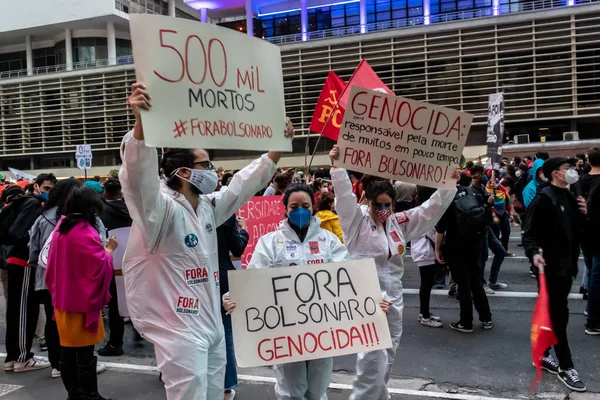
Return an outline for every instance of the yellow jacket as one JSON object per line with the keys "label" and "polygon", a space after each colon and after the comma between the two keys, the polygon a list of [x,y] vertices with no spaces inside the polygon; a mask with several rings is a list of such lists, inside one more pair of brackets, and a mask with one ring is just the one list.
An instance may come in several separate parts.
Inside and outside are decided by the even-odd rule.
{"label": "yellow jacket", "polygon": [[327,210],[323,210],[318,212],[315,216],[320,219],[321,223],[321,228],[331,232],[337,236],[342,243],[344,243],[342,233],[342,229],[337,215],[331,211]]}

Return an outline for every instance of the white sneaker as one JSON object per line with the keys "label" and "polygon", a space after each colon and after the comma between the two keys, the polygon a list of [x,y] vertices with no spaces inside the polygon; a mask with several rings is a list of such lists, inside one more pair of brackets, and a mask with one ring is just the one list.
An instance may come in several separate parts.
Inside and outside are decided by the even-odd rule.
{"label": "white sneaker", "polygon": [[7,361],[9,362],[4,362],[4,371],[14,371],[15,363],[14,361]]}
{"label": "white sneaker", "polygon": [[97,375],[98,375],[106,371],[106,365],[102,363],[97,363],[96,370]]}
{"label": "white sneaker", "polygon": [[492,283],[490,283],[489,286],[492,290],[502,290],[507,288],[508,286],[507,284],[499,282],[498,282],[494,284]]}
{"label": "white sneaker", "polygon": [[33,357],[24,362],[15,362],[14,367],[14,372],[25,372],[43,369],[50,367],[52,365],[46,360],[33,356]]}
{"label": "white sneaker", "polygon": [[434,328],[440,328],[443,326],[442,322],[435,320],[434,320],[433,317],[426,319],[421,319],[420,322],[421,325]]}
{"label": "white sneaker", "polygon": [[59,370],[54,368],[53,367],[51,375],[53,379],[54,378],[60,378],[61,376],[61,374]]}
{"label": "white sneaker", "polygon": [[224,393],[224,400],[233,400],[236,394],[235,390],[232,390],[228,393]]}
{"label": "white sneaker", "polygon": [[[430,314],[430,319],[431,319],[438,322],[442,322],[442,319],[439,317],[432,314]],[[420,322],[424,319],[422,314],[419,314],[418,318],[418,322]]]}
{"label": "white sneaker", "polygon": [[484,288],[486,295],[491,295],[495,294],[495,291],[492,289],[486,284],[485,286],[484,284]]}

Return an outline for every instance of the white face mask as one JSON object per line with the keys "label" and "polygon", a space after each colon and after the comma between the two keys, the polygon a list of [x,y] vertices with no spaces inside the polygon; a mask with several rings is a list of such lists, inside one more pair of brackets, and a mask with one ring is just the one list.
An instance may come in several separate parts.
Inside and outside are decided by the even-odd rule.
{"label": "white face mask", "polygon": [[567,183],[567,184],[571,185],[575,184],[578,180],[579,179],[579,175],[575,169],[571,168],[565,172],[565,180]]}
{"label": "white face mask", "polygon": [[[184,178],[179,175],[176,175],[180,178],[188,182],[194,186],[203,194],[209,194],[215,191],[218,181],[218,176],[216,172],[212,169],[208,170],[200,170],[188,168],[179,168],[188,170],[191,174],[189,179]],[[174,175],[179,169],[173,172]]]}

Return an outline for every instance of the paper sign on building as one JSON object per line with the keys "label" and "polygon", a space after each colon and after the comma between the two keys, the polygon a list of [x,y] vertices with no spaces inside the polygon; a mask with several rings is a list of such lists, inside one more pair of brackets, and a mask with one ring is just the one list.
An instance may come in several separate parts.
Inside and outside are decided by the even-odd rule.
{"label": "paper sign on building", "polygon": [[247,225],[246,229],[249,235],[249,240],[241,259],[242,264],[242,268],[246,268],[250,261],[256,244],[261,236],[278,229],[280,223],[285,217],[285,208],[282,203],[282,196],[257,196],[252,198],[237,211],[237,216],[246,219]]}
{"label": "paper sign on building", "polygon": [[416,101],[354,86],[351,90],[339,137],[340,158],[334,166],[382,177],[432,187],[455,187],[456,183],[452,176],[460,161],[473,118],[470,114],[431,104]]}
{"label": "paper sign on building", "polygon": [[151,146],[161,147],[291,151],[291,141],[284,137],[285,125],[285,113],[281,57],[279,47],[262,40],[245,35],[230,29],[183,19],[154,15],[129,14],[137,80],[145,84],[151,97],[152,110],[141,113],[146,143]]}
{"label": "paper sign on building", "polygon": [[235,350],[238,367],[249,367],[269,365],[338,356],[392,347],[386,314],[379,307],[382,296],[373,258],[340,263],[305,266],[229,271],[230,296],[237,304],[232,316]]}

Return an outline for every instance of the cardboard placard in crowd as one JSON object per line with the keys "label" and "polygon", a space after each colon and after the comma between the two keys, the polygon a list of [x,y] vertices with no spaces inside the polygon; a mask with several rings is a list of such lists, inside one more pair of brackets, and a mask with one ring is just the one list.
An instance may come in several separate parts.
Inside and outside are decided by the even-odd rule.
{"label": "cardboard placard in crowd", "polygon": [[286,118],[285,111],[281,57],[279,47],[262,40],[248,36],[236,31],[214,25],[165,16],[141,14],[130,14],[131,35],[137,80],[145,84],[151,97],[152,109],[146,112],[142,110],[142,120],[146,143],[150,146],[159,147],[288,151],[292,150],[291,141],[284,136]]}
{"label": "cardboard placard in crowd", "polygon": [[238,366],[243,367],[263,366],[338,356],[392,347],[386,315],[379,306],[382,296],[373,258],[339,263],[292,267],[255,269],[240,271],[229,271],[230,296],[237,304],[232,316],[235,350]]}
{"label": "cardboard placard in crowd", "polygon": [[335,162],[335,166],[386,178],[437,188],[445,188],[455,187],[456,183],[452,176],[460,161],[473,118],[470,114],[443,107],[354,86],[351,90],[338,141],[340,152],[340,159]]}
{"label": "cardboard placard in crowd", "polygon": [[499,170],[502,152],[502,146],[504,134],[504,97],[503,93],[497,93],[489,95],[488,110],[488,119],[486,135],[487,139],[487,156],[486,169],[492,169]]}
{"label": "cardboard placard in crowd", "polygon": [[247,227],[246,229],[249,235],[249,241],[241,259],[243,269],[247,268],[252,256],[255,247],[261,236],[278,229],[280,223],[285,217],[285,208],[282,203],[282,196],[255,196],[242,206],[236,215],[246,219]]}

